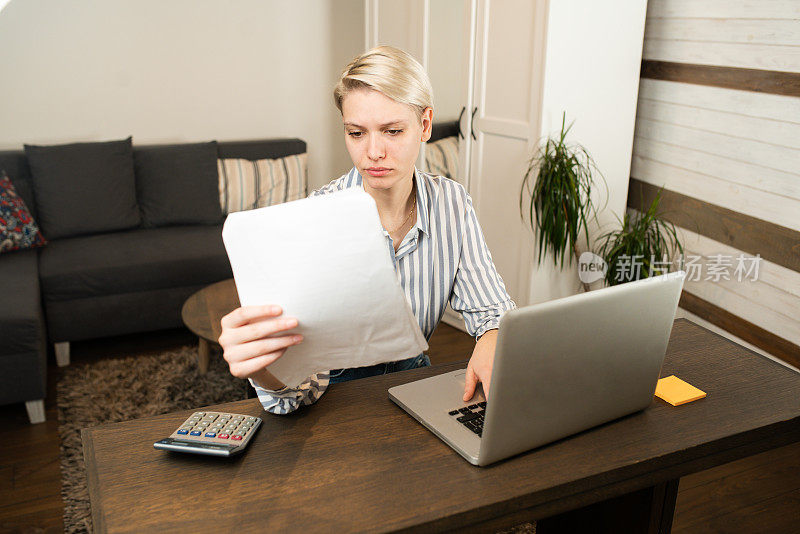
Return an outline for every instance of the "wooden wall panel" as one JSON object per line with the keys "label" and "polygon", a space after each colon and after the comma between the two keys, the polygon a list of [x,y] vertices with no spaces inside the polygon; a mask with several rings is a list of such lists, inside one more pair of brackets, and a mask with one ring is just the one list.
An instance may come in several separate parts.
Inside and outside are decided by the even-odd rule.
{"label": "wooden wall panel", "polygon": [[680,302],[680,307],[702,318],[735,335],[796,367],[800,367],[800,346],[797,345],[770,331],[753,324],[732,313],[684,290]]}
{"label": "wooden wall panel", "polygon": [[[684,105],[711,110],[732,112],[743,115],[800,124],[800,98],[778,94],[733,89],[722,87],[653,79],[643,75],[640,81],[639,98]],[[693,66],[704,69],[708,67]]]}
{"label": "wooden wall panel", "polygon": [[[717,241],[753,255],[759,254],[766,259],[791,270],[800,272],[800,232],[714,205],[664,189],[661,195],[660,209],[665,219],[678,226],[689,229]],[[641,211],[643,206],[649,206],[659,189],[632,177],[630,183],[628,198],[628,206]]]}
{"label": "wooden wall panel", "polygon": [[634,140],[634,154],[638,157],[643,157],[685,169],[690,169],[701,174],[757,190],[796,199],[800,197],[800,175],[781,171],[700,151],[692,148],[673,145],[638,137]]}
{"label": "wooden wall panel", "polygon": [[705,152],[793,174],[800,168],[800,150],[796,150],[749,139],[745,139],[718,133],[640,118],[637,118],[634,136],[683,147],[688,147]]}
{"label": "wooden wall panel", "polygon": [[[766,335],[776,342],[768,345],[774,349],[779,344],[790,344],[790,350],[785,353],[782,358],[740,337],[735,335],[700,316],[683,308],[679,307],[675,318],[685,318],[711,331],[728,338],[740,345],[800,372],[800,358],[795,355],[800,352],[800,347],[796,346],[792,347],[790,343],[766,331]],[[725,310],[719,310],[714,306],[709,303],[706,307],[711,315],[720,315],[725,314]],[[699,301],[700,299],[688,293],[683,293],[684,302],[690,299]],[[757,328],[753,324],[753,328]]]}
{"label": "wooden wall panel", "polygon": [[[784,267],[763,258],[760,264],[758,274],[758,280],[760,284],[765,284],[778,289],[800,300],[800,273]],[[677,228],[685,246],[693,250],[699,251],[704,254],[724,254],[732,256],[736,256],[743,253],[743,251],[720,242],[683,228]],[[781,310],[782,314],[787,310]]]}
{"label": "wooden wall panel", "polygon": [[678,18],[650,18],[646,21],[645,32],[648,39],[675,40],[706,42],[800,46],[800,36],[797,19],[769,19],[715,18],[687,18],[682,16]]}
{"label": "wooden wall panel", "polygon": [[649,0],[647,7],[647,18],[683,18],[750,19],[754,18],[771,19],[800,19],[800,3],[794,0],[740,0],[736,1],[726,0]]}
{"label": "wooden wall panel", "polygon": [[641,156],[641,146],[637,144],[632,161],[631,176],[657,187],[664,187],[669,190],[712,204],[759,219],[768,220],[774,223],[800,232],[800,200],[770,193],[650,159]]}
{"label": "wooden wall panel", "polygon": [[653,39],[644,38],[643,58],[650,60],[741,68],[800,73],[800,47],[792,46],[731,43],[713,43],[697,41],[688,41]]}
{"label": "wooden wall panel", "polygon": [[791,148],[796,150],[800,149],[800,124],[791,122],[768,119],[746,115],[733,111],[725,111],[711,110],[696,106],[661,102],[640,97],[638,102],[637,117],[662,122],[758,141],[764,143]]}
{"label": "wooden wall panel", "polygon": [[775,311],[758,301],[750,300],[738,293],[730,290],[717,283],[693,282],[687,282],[684,287],[687,292],[697,296],[714,305],[763,329],[774,333],[778,332],[782,338],[796,345],[800,345],[800,324]]}
{"label": "wooden wall panel", "polygon": [[642,62],[641,77],[657,80],[661,80],[755,92],[796,97],[800,96],[800,74],[786,72],[703,65],[695,65],[686,63],[646,60]]}
{"label": "wooden wall panel", "polygon": [[702,0],[649,0],[648,6],[628,205],[641,211],[663,186],[661,209],[666,219],[679,226],[687,254],[737,256],[742,253],[762,256],[759,281],[701,279],[687,281],[681,307],[758,347],[795,365],[800,364],[800,240],[800,2],[789,0]]}

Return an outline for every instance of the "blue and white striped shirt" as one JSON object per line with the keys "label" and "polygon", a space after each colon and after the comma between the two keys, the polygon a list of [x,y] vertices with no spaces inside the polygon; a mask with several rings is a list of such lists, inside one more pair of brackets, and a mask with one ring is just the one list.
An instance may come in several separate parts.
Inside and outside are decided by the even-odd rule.
{"label": "blue and white striped shirt", "polygon": [[[444,312],[448,301],[454,310],[462,314],[468,333],[477,338],[488,330],[497,328],[502,314],[516,306],[506,291],[504,284],[493,263],[469,195],[461,184],[447,178],[431,175],[415,169],[415,182],[418,210],[415,224],[403,239],[396,253],[389,233],[384,230],[397,274],[412,310],[426,339],[430,339]],[[266,411],[279,414],[289,413],[304,405],[312,404],[323,394],[329,383],[329,373],[319,373],[310,377],[296,388],[284,388],[276,392],[255,386],[259,398]],[[349,173],[312,192],[309,196],[323,195],[353,187],[363,187],[361,174],[354,167]]]}

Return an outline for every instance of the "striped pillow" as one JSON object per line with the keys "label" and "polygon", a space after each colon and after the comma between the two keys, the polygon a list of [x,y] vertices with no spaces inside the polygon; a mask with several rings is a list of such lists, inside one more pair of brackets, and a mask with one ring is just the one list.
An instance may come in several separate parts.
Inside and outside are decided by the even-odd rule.
{"label": "striped pillow", "polygon": [[444,176],[456,180],[458,176],[458,138],[455,136],[450,136],[431,143],[426,143],[425,156],[427,171],[431,174],[438,176]]}
{"label": "striped pillow", "polygon": [[307,197],[307,152],[282,158],[257,160],[239,159],[218,159],[219,188],[220,204],[224,214],[264,207]]}

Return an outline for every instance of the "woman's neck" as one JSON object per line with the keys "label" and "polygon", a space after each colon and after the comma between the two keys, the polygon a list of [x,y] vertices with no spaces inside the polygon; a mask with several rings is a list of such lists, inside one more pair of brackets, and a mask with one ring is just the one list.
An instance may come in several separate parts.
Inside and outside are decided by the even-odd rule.
{"label": "woman's neck", "polygon": [[386,225],[392,226],[394,222],[398,222],[406,218],[414,202],[414,196],[413,191],[415,178],[412,176],[411,180],[405,180],[390,189],[382,189],[380,190],[371,188],[364,182],[364,190],[371,195],[375,201],[382,222]]}

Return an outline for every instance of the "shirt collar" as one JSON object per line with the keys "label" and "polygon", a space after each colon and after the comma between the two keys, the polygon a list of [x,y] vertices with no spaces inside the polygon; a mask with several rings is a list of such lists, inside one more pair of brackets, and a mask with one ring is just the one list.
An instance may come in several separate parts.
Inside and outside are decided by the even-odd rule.
{"label": "shirt collar", "polygon": [[415,225],[428,236],[430,236],[429,229],[429,221],[430,207],[429,202],[427,176],[415,167],[414,171],[417,197],[418,214],[417,221]]}
{"label": "shirt collar", "polygon": [[[429,215],[430,211],[427,183],[427,177],[415,167],[414,169],[415,183],[417,198],[417,216],[415,224],[412,228],[417,228],[429,236]],[[353,187],[357,186],[363,188],[363,178],[354,166],[348,174],[346,182],[346,187]]]}

